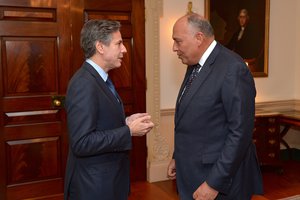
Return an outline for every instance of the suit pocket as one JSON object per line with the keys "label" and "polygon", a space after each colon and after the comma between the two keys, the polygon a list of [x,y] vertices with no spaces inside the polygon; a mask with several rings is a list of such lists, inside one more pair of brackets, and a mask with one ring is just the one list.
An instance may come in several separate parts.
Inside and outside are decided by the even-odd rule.
{"label": "suit pocket", "polygon": [[210,164],[215,163],[218,158],[219,158],[220,154],[219,152],[214,152],[216,153],[210,153],[202,155],[202,163],[205,164]]}

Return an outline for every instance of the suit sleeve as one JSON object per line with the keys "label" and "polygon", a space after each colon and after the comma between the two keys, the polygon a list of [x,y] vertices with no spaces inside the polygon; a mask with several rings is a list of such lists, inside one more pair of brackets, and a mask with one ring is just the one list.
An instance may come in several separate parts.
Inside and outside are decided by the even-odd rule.
{"label": "suit sleeve", "polygon": [[124,116],[119,116],[117,112],[115,112],[111,104],[110,106],[110,100],[103,94],[99,94],[101,91],[95,83],[85,78],[80,77],[71,83],[67,92],[66,105],[70,146],[73,153],[77,156],[91,156],[103,153],[123,151],[131,149],[131,136],[129,128],[123,120]]}
{"label": "suit sleeve", "polygon": [[228,125],[228,134],[226,138],[219,158],[214,165],[207,178],[206,182],[212,187],[223,193],[227,193],[231,184],[232,179],[239,168],[244,159],[249,147],[252,142],[252,135],[254,123],[255,111],[255,98],[256,92],[253,78],[247,67],[242,62],[236,63],[229,69],[224,81],[221,94]]}

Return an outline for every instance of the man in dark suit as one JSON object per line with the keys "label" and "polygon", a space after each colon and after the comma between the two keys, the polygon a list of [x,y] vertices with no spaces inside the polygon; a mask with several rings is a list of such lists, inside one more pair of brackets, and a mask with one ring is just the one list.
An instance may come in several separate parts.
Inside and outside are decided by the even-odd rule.
{"label": "man in dark suit", "polygon": [[120,67],[123,55],[127,51],[123,44],[120,30],[120,23],[116,21],[104,20],[90,20],[84,26],[81,32],[81,46],[85,54],[86,60],[81,67],[70,80],[66,97],[66,106],[69,134],[69,153],[66,171],[64,196],[65,194],[65,199],[74,200],[127,200],[130,188],[129,181],[129,151],[132,147],[131,136],[143,136],[151,130],[154,124],[150,120],[150,116],[146,113],[138,113],[126,118],[121,100],[108,76],[108,71]]}
{"label": "man in dark suit", "polygon": [[257,159],[255,146],[252,142],[252,134],[254,125],[255,107],[255,98],[256,92],[253,77],[241,57],[215,41],[213,30],[209,22],[198,14],[187,14],[176,21],[173,30],[173,49],[184,64],[189,65],[177,99],[175,117],[175,144],[173,157],[168,167],[168,177],[176,180],[179,194],[181,200],[195,199],[200,200],[215,199],[238,200],[250,200],[252,195],[262,193],[262,179],[259,165]]}
{"label": "man in dark suit", "polygon": [[257,71],[259,59],[263,59],[263,35],[259,30],[259,29],[254,27],[250,22],[250,17],[247,9],[241,9],[239,13],[238,18],[239,27],[237,31],[233,34],[229,42],[229,43],[225,46],[234,51],[238,54],[248,63],[248,68],[249,66],[252,71]]}

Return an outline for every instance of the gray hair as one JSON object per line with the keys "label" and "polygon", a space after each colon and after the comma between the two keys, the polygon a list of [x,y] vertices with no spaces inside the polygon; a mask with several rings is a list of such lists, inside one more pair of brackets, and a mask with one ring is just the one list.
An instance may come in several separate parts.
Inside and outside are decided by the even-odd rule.
{"label": "gray hair", "polygon": [[88,20],[84,25],[81,31],[80,40],[80,45],[84,52],[86,58],[90,58],[92,56],[96,53],[96,49],[95,44],[97,41],[101,42],[106,45],[109,45],[111,41],[112,37],[112,33],[119,31],[121,26],[120,22],[116,21],[108,20]]}
{"label": "gray hair", "polygon": [[239,16],[242,12],[243,13],[248,17],[249,17],[248,10],[246,9],[241,9],[239,13]]}
{"label": "gray hair", "polygon": [[196,29],[194,30],[201,31],[206,37],[210,37],[214,36],[214,32],[213,28],[208,20],[207,20],[199,15],[195,13],[190,13],[192,14],[188,14],[187,18],[188,24],[192,26],[192,27]]}

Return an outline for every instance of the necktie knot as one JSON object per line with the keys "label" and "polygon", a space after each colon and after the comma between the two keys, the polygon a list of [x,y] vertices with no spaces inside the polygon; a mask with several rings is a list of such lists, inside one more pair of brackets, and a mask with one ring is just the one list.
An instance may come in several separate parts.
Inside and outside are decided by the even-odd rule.
{"label": "necktie knot", "polygon": [[106,83],[109,87],[113,87],[114,89],[114,86],[111,79],[108,77],[107,78]]}
{"label": "necktie knot", "polygon": [[197,75],[201,67],[201,66],[198,62],[198,64],[192,66],[193,68],[192,72],[189,78],[188,84],[191,84],[194,79]]}
{"label": "necktie knot", "polygon": [[180,103],[182,99],[188,91],[191,86],[193,81],[196,77],[202,66],[198,63],[197,64],[190,66],[193,68],[191,73],[185,86],[179,99],[179,101]]}
{"label": "necktie knot", "polygon": [[119,100],[118,95],[113,83],[109,77],[108,77],[106,81],[106,84],[110,90],[114,95],[119,102],[121,101]]}
{"label": "necktie knot", "polygon": [[201,67],[202,66],[198,63],[194,65],[193,66],[193,67],[195,71],[195,72],[199,72],[199,70]]}

